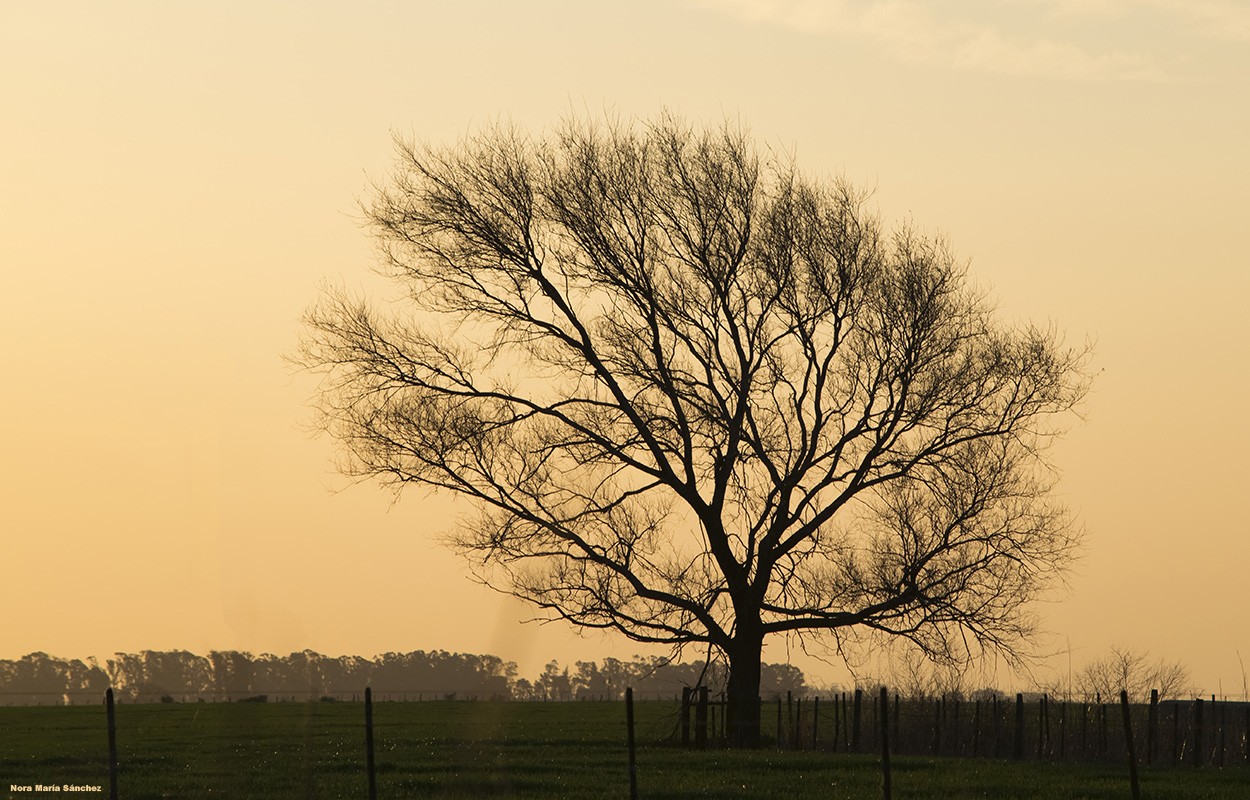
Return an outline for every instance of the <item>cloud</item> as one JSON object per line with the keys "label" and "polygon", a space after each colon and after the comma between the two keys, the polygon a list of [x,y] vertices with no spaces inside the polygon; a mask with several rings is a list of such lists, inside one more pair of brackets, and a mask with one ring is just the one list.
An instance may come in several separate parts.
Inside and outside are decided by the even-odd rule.
{"label": "cloud", "polygon": [[1239,41],[1250,41],[1250,6],[1243,0],[1027,0],[1030,4],[1063,16],[1078,18],[1121,18],[1153,12],[1203,37]]}
{"label": "cloud", "polygon": [[1250,42],[1250,6],[1241,0],[1150,0],[1140,0],[1145,4],[1176,16],[1186,21],[1199,33],[1210,38],[1241,42]]}
{"label": "cloud", "polygon": [[[917,0],[696,0],[700,5],[751,22],[785,27],[812,34],[840,36],[873,42],[895,56],[905,60],[1003,74],[1081,80],[1162,80],[1166,76],[1143,55],[1118,51],[1092,51],[1076,44],[1045,37],[1015,34],[982,19],[953,17],[935,12],[936,3]],[[1215,0],[1086,0],[1037,0],[1023,4],[1018,0],[1009,6],[1043,5],[1055,13],[1094,13],[1112,15],[1130,12],[1143,3],[1165,5],[1178,14],[1190,4],[1213,7],[1207,11],[1210,19],[1234,12],[1237,8]]]}

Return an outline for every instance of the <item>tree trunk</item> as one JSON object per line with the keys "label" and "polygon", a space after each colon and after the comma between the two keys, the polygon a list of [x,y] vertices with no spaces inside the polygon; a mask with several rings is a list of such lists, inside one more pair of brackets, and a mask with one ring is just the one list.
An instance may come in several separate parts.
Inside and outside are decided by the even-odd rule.
{"label": "tree trunk", "polygon": [[727,653],[729,671],[727,691],[729,747],[740,748],[757,748],[760,744],[760,699],[761,665],[763,637],[761,632],[739,629],[734,637]]}

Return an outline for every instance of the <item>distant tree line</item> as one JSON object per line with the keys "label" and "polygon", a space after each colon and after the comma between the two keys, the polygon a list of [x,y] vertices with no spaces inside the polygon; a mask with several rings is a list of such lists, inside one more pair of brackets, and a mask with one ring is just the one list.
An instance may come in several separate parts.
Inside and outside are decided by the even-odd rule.
{"label": "distant tree line", "polygon": [[[136,654],[118,653],[102,662],[94,658],[67,660],[36,651],[16,660],[0,660],[0,705],[53,705],[94,702],[111,686],[120,701],[135,703],[312,699],[352,699],[370,685],[378,698],[413,699],[456,698],[536,700],[620,699],[629,685],[638,697],[673,697],[685,686],[707,685],[714,691],[722,690],[726,676],[721,663],[673,663],[666,659],[636,657],[628,662],[608,657],[601,662],[577,661],[571,669],[552,660],[534,679],[519,678],[517,665],[494,656],[437,651],[381,654],[370,660],[357,656],[330,657],[308,650],[281,656],[233,651],[211,651],[206,657],[183,651],[143,651]],[[765,697],[807,693],[803,672],[790,665],[764,664],[761,689]]]}
{"label": "distant tree line", "polygon": [[[206,657],[183,651],[143,651],[137,654],[119,653],[101,662],[94,658],[67,660],[36,651],[16,660],[0,660],[0,705],[51,705],[96,702],[110,685],[124,703],[315,699],[353,699],[369,685],[380,699],[419,699],[604,700],[621,699],[627,686],[640,698],[674,698],[685,687],[708,686],[715,696],[724,690],[728,676],[723,662],[674,662],[664,658],[636,656],[630,660],[575,661],[571,667],[553,660],[534,678],[519,677],[517,665],[494,656],[437,651],[382,654],[371,659],[354,656],[329,657],[307,649],[284,656],[233,651],[211,651]],[[1073,672],[1072,678],[1038,686],[1038,693],[1089,700],[1114,697],[1125,687],[1135,702],[1144,702],[1154,688],[1163,699],[1180,699],[1197,692],[1184,664],[1155,658],[1142,651],[1117,646]],[[973,675],[957,669],[936,667],[914,653],[895,654],[888,672],[878,677],[860,676],[860,688],[889,687],[905,698],[987,699],[1005,694],[993,688],[972,686]],[[762,664],[761,698],[809,697],[817,691],[807,685],[803,672],[790,664]]]}
{"label": "distant tree line", "polygon": [[[637,656],[629,662],[607,657],[600,662],[577,661],[573,668],[561,667],[555,660],[547,664],[542,674],[532,681],[521,678],[514,681],[511,695],[516,699],[541,700],[621,699],[627,687],[632,687],[637,698],[670,698],[680,694],[682,687],[706,686],[716,694],[723,690],[728,676],[723,662],[674,663],[666,659],[654,657],[647,659]],[[761,696],[769,700],[784,695],[805,696],[809,690],[802,671],[792,665],[764,663],[762,667]]]}

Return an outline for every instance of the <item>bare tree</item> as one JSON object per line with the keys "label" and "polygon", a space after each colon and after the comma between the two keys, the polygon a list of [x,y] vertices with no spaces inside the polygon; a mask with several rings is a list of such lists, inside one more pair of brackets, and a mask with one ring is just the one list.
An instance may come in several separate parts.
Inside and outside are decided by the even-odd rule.
{"label": "bare tree", "polygon": [[889,659],[886,685],[893,687],[904,697],[911,699],[924,699],[928,697],[948,697],[952,699],[967,699],[973,695],[972,682],[976,676],[964,669],[965,665],[948,659],[935,662],[914,648],[906,648]]}
{"label": "bare tree", "polygon": [[943,241],[904,226],[888,233],[865,207],[866,194],[841,181],[807,180],[789,160],[761,153],[733,125],[699,131],[667,115],[642,126],[572,120],[544,139],[500,125],[445,149],[397,142],[398,166],[366,211],[388,274],[405,290],[407,305],[378,309],[336,290],[309,312],[299,363],[323,374],[319,402],[327,429],[345,446],[344,472],[396,485],[419,484],[467,497],[480,513],[451,538],[490,584],[576,625],[615,630],[637,641],[714,649],[728,659],[731,742],[748,746],[758,742],[761,646],[769,635],[817,636],[839,648],[875,633],[906,637],[934,658],[960,661],[989,649],[1012,654],[1035,627],[1024,603],[1045,588],[1071,558],[1078,537],[1047,493],[1051,480],[1042,456],[1060,415],[1080,400],[1086,388],[1085,349],[1065,347],[1053,330],[1000,324]]}
{"label": "bare tree", "polygon": [[1148,697],[1151,689],[1158,689],[1160,698],[1177,699],[1195,692],[1188,668],[1178,661],[1166,661],[1161,658],[1153,660],[1146,651],[1113,645],[1108,654],[1085,665],[1077,675],[1077,689],[1088,698],[1099,696],[1105,699],[1116,697],[1121,690],[1129,692],[1130,696],[1139,702]]}

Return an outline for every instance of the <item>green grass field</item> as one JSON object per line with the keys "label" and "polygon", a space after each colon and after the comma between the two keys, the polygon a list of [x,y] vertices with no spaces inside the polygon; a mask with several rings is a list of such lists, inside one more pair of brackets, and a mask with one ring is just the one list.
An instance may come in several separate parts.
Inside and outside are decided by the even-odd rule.
{"label": "green grass field", "polygon": [[[374,704],[378,792],[379,798],[621,798],[629,796],[623,703],[550,703],[428,702]],[[122,798],[365,798],[367,793],[362,703],[211,704],[118,706],[119,789]],[[838,800],[880,797],[881,769],[877,758],[808,752],[683,750],[665,744],[676,724],[675,704],[646,702],[637,704],[638,777],[641,798],[770,798]],[[84,796],[107,797],[107,739],[104,707],[0,707],[0,788],[6,797],[49,797],[45,794],[13,791],[12,786],[80,784],[103,786],[103,792]],[[1127,765],[1064,764],[895,757],[893,775],[895,798],[1129,798]],[[1250,799],[1250,768],[1142,770],[1143,797],[1149,800]]]}

